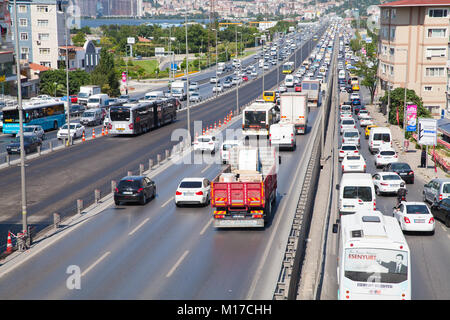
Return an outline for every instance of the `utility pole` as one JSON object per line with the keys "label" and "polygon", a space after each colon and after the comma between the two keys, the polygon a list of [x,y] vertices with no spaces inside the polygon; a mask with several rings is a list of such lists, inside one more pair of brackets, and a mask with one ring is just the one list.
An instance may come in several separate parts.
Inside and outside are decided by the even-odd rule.
{"label": "utility pole", "polygon": [[[186,74],[187,88],[189,88],[189,68],[188,57],[189,53],[188,48],[188,34],[187,13],[187,6],[185,9],[185,28],[186,56]],[[191,144],[191,136],[190,129],[191,131],[190,124],[190,113],[189,94],[189,90],[187,90],[187,123],[188,137],[189,147]]]}
{"label": "utility pole", "polygon": [[[236,85],[236,112],[237,116],[240,112],[239,104],[239,97],[238,88],[240,83],[239,78]],[[236,50],[236,60],[238,56],[237,39],[237,25],[235,25],[235,32]]]}
{"label": "utility pole", "polygon": [[22,231],[25,236],[25,240],[29,239],[27,219],[27,207],[26,188],[25,165],[25,159],[23,121],[23,112],[22,97],[20,73],[20,61],[18,22],[17,5],[16,0],[14,0],[14,22],[15,28],[14,32],[16,57],[16,68],[18,101],[19,123],[20,154],[21,180],[21,190],[22,212]]}
{"label": "utility pole", "polygon": [[[68,146],[72,145],[72,141],[70,129],[70,109],[71,101],[69,97],[69,71],[68,73],[69,67],[69,54],[68,41],[67,24],[66,26],[67,20],[67,12],[66,12],[68,8],[66,6],[66,10],[64,11],[65,29],[65,34],[66,54],[66,84],[67,104],[67,115],[68,135]],[[127,73],[127,77],[128,79],[128,75]]]}

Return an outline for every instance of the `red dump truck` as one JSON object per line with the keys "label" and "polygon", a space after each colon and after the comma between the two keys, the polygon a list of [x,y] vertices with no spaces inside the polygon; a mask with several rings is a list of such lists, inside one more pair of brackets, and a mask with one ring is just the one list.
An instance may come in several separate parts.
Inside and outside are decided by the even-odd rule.
{"label": "red dump truck", "polygon": [[263,227],[270,217],[272,212],[272,207],[275,203],[276,199],[277,179],[277,162],[279,159],[276,148],[272,147],[262,147],[258,148],[246,146],[237,146],[230,150],[230,160],[229,165],[211,182],[211,205],[214,209],[214,227],[219,228],[252,227]]}

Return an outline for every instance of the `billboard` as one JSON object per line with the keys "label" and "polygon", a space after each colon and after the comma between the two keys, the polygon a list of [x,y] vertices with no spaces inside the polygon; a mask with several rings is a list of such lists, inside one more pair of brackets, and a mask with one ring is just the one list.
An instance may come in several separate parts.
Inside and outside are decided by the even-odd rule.
{"label": "billboard", "polygon": [[417,105],[407,105],[406,116],[407,125],[406,126],[406,131],[415,132],[417,128]]}

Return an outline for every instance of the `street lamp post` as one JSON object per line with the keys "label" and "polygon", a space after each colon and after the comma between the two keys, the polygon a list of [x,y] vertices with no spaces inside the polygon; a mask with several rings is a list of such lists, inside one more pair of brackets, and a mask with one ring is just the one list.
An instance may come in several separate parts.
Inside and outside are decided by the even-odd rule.
{"label": "street lamp post", "polygon": [[[70,146],[72,143],[72,141],[70,129],[70,109],[71,101],[69,97],[69,74],[68,70],[69,66],[69,53],[68,42],[67,25],[65,25],[65,34],[66,54],[66,86],[67,106],[67,115],[68,135],[68,145]],[[64,20],[67,21],[66,15],[67,13],[67,7],[64,12],[65,18]],[[127,73],[127,77],[128,79],[128,75]]]}
{"label": "street lamp post", "polygon": [[405,78],[404,97],[404,103],[403,122],[404,135],[403,146],[402,148],[404,152],[406,150],[405,146],[406,140],[406,115],[406,111],[407,99],[406,101],[407,95],[407,86],[409,74],[409,65],[408,67],[409,59],[409,54],[408,49],[404,48],[400,49],[397,49],[397,51],[404,51],[406,54],[406,67]]}
{"label": "street lamp post", "polygon": [[[187,87],[189,87],[189,75],[188,50],[188,34],[187,13],[187,7],[185,10],[185,35],[186,55],[186,75]],[[190,113],[189,94],[189,90],[187,90],[187,123],[188,137],[189,147],[191,144],[191,136],[190,129],[191,131],[190,124]]]}

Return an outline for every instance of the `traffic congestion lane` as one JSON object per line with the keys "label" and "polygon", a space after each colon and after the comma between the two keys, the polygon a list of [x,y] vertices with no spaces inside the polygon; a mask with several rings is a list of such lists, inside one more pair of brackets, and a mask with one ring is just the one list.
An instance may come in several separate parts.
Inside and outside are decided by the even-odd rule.
{"label": "traffic congestion lane", "polygon": [[[216,230],[211,226],[212,207],[176,208],[171,198],[180,179],[185,176],[205,176],[211,179],[217,175],[222,165],[204,165],[173,166],[154,178],[157,183],[157,198],[144,206],[134,205],[108,208],[42,252],[2,277],[1,298],[8,299],[156,299],[243,299],[253,276],[253,271],[265,248],[273,223],[264,230]],[[309,135],[297,136],[298,149],[294,152],[282,152],[283,160],[279,175],[278,206],[289,189],[286,183],[292,175],[292,169],[300,165],[298,160]],[[65,284],[68,277],[67,268],[71,265],[79,266],[82,275],[81,290],[68,290]],[[310,112],[310,125],[314,124],[318,111]],[[273,219],[282,219],[282,212],[276,212]]]}
{"label": "traffic congestion lane", "polygon": [[[441,221],[435,219],[435,234],[431,236],[418,233],[406,233],[405,236],[411,251],[412,289],[412,300],[427,299],[450,299],[450,279],[445,276],[445,269],[450,261],[450,250],[448,246],[448,242],[450,238],[450,232]],[[364,139],[364,131],[357,122],[357,127],[360,132],[361,138],[361,143],[360,154],[364,157],[367,167],[367,173],[374,174],[383,170],[375,168],[374,157],[368,150],[368,140]],[[376,201],[377,210],[386,215],[393,216],[393,208],[397,203],[397,199],[395,194],[391,195],[387,195],[377,196]],[[407,184],[406,187],[408,191],[407,197],[407,201],[422,201],[422,193],[424,184],[429,181],[423,181],[422,177],[416,176],[414,184]],[[429,203],[426,204],[430,207]]]}

